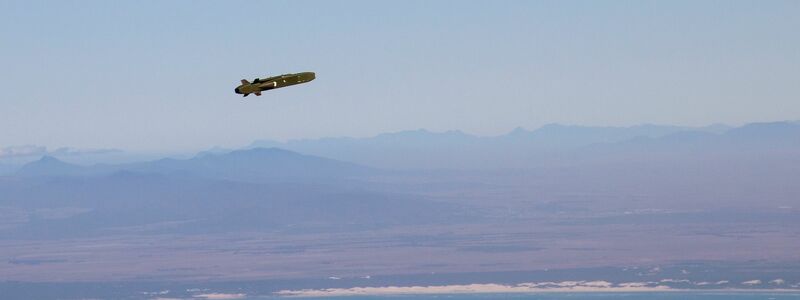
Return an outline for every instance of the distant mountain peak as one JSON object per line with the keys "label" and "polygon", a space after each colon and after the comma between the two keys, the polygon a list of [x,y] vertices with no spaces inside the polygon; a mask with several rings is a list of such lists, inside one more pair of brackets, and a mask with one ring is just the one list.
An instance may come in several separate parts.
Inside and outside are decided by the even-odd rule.
{"label": "distant mountain peak", "polygon": [[43,155],[37,162],[43,163],[41,162],[48,163],[64,163],[64,162],[52,156],[48,155]]}
{"label": "distant mountain peak", "polygon": [[38,160],[25,165],[17,171],[17,175],[26,176],[56,176],[75,175],[80,172],[83,168],[79,166],[67,163],[48,155],[46,155]]}
{"label": "distant mountain peak", "polygon": [[736,128],[730,130],[726,132],[726,136],[746,136],[759,139],[768,138],[774,138],[781,139],[794,138],[800,136],[800,124],[788,121],[781,122],[770,122],[752,123]]}
{"label": "distant mountain peak", "polygon": [[579,126],[571,125],[567,125],[556,123],[549,123],[542,126],[535,130],[541,130],[556,129],[560,129],[574,127],[581,127]]}
{"label": "distant mountain peak", "polygon": [[530,131],[529,131],[524,128],[520,126],[515,128],[506,135],[516,136],[521,135],[522,135],[530,133]]}
{"label": "distant mountain peak", "polygon": [[275,147],[257,147],[232,151],[227,153],[200,155],[190,159],[178,159],[160,160],[128,166],[127,169],[139,172],[164,174],[168,175],[193,176],[228,179],[247,181],[270,180],[285,178],[312,178],[348,176],[367,171],[367,168],[350,163],[304,154]]}
{"label": "distant mountain peak", "polygon": [[215,154],[219,157],[229,156],[233,157],[238,156],[247,156],[270,155],[293,156],[302,156],[302,154],[295,152],[276,147],[256,147],[254,148],[237,150],[231,151],[227,153]]}
{"label": "distant mountain peak", "polygon": [[202,151],[196,154],[195,157],[200,157],[208,155],[225,154],[234,151],[233,149],[224,148],[219,146],[215,146],[207,150],[203,151]]}

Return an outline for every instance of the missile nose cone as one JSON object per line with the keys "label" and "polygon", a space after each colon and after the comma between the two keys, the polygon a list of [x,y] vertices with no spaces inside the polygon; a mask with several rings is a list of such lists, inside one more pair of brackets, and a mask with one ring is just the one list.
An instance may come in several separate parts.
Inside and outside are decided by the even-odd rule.
{"label": "missile nose cone", "polygon": [[236,89],[235,87],[235,92],[236,94],[240,94],[241,93],[238,87]]}

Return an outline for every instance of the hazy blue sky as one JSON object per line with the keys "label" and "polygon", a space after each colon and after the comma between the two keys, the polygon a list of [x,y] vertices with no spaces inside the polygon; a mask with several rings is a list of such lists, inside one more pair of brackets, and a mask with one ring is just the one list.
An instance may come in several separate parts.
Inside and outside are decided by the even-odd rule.
{"label": "hazy blue sky", "polygon": [[[800,1],[273,1],[0,1],[0,146],[28,144],[139,150],[191,150],[217,145],[240,146],[261,138],[285,139],[330,136],[367,136],[383,132],[422,128],[439,131],[453,129],[484,135],[502,134],[517,126],[533,128],[552,122],[592,125],[632,125],[642,123],[693,125],[800,119]],[[243,98],[232,93],[239,79],[302,71],[317,71],[317,80],[309,84],[268,92],[264,96]]]}

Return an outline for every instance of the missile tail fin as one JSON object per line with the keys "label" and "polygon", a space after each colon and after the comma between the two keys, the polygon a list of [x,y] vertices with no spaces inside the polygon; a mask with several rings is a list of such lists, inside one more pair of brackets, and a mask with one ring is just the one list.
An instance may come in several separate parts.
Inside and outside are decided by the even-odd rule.
{"label": "missile tail fin", "polygon": [[242,79],[241,82],[242,84],[247,85],[251,83],[245,79]]}

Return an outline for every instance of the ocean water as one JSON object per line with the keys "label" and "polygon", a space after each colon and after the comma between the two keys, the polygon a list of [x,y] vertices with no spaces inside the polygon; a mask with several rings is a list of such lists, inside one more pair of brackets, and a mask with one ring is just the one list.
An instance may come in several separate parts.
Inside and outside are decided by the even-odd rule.
{"label": "ocean water", "polygon": [[671,292],[667,293],[563,293],[541,294],[464,294],[416,295],[388,296],[351,296],[329,297],[313,297],[291,298],[289,299],[328,300],[447,300],[481,300],[502,299],[525,300],[639,300],[790,300],[800,300],[800,293],[780,293],[776,292],[746,293],[732,292],[728,293],[716,292]]}

